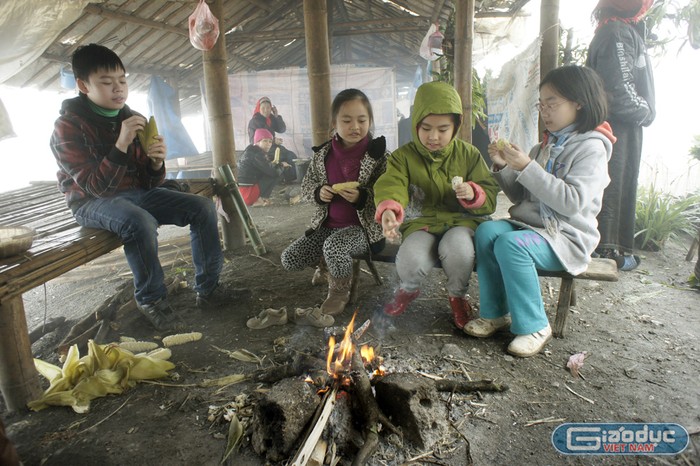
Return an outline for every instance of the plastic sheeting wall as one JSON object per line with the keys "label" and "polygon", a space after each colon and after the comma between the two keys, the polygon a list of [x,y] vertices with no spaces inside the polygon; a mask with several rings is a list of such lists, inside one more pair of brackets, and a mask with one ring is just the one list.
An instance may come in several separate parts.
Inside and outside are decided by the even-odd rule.
{"label": "plastic sheeting wall", "polygon": [[[236,150],[242,150],[249,145],[249,140],[247,127],[259,98],[268,95],[287,125],[287,132],[276,135],[282,138],[284,146],[297,154],[298,158],[309,158],[312,153],[311,124],[308,75],[306,68],[287,68],[287,69],[235,74],[229,77],[229,84]],[[393,69],[385,68],[353,67],[348,65],[332,65],[331,70],[331,98],[345,88],[357,88],[366,93],[371,103],[374,115],[374,136],[384,135],[387,140],[387,149],[392,150],[397,147],[397,122],[395,76]]]}
{"label": "plastic sheeting wall", "polygon": [[[38,58],[61,32],[81,15],[84,8],[91,0],[71,0],[67,1],[43,0],[4,1],[0,2],[0,83],[4,82],[32,63]],[[92,0],[93,4],[101,0]]]}
{"label": "plastic sheeting wall", "polygon": [[535,106],[538,101],[540,76],[540,64],[539,55],[541,42],[538,38],[527,49],[504,65],[498,77],[490,79],[486,86],[486,94],[488,105],[488,133],[490,141],[495,141],[500,138],[508,140],[528,152],[530,148],[538,142],[538,113]]}

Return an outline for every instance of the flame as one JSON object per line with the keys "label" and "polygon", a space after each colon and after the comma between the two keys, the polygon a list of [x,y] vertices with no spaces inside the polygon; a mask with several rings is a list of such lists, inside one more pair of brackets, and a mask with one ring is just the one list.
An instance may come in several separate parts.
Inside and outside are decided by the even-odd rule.
{"label": "flame", "polygon": [[333,371],[331,369],[331,365],[334,354],[335,342],[335,337],[330,335],[328,345],[329,346],[327,358],[327,371],[329,375],[333,375]]}
{"label": "flame", "polygon": [[355,313],[352,318],[346,329],[343,340],[339,344],[337,356],[335,350],[335,337],[331,336],[328,343],[329,347],[327,359],[327,370],[328,374],[334,377],[338,377],[350,363],[354,350],[354,346],[352,342],[352,336],[355,318],[357,313]]}
{"label": "flame", "polygon": [[375,356],[374,352],[374,348],[367,345],[363,345],[360,350],[360,353],[364,363],[366,364],[369,363],[374,360]]}

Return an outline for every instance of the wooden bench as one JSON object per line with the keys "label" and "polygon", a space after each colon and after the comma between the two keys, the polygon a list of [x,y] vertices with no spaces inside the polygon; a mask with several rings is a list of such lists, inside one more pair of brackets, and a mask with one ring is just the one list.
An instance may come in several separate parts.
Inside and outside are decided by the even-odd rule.
{"label": "wooden bench", "polygon": [[[560,278],[559,295],[553,327],[553,335],[561,339],[564,335],[565,327],[570,305],[576,305],[576,297],[574,280],[618,281],[619,276],[615,261],[610,259],[594,258],[585,272],[575,276],[565,272],[558,272],[538,271],[539,277],[547,277]],[[383,282],[373,262],[395,263],[398,244],[387,244],[383,251],[378,254],[372,254],[371,258],[366,254],[353,256],[353,275],[351,286],[350,302],[355,303],[357,299],[361,262],[365,261],[377,285],[381,285]]]}
{"label": "wooden bench", "polygon": [[[77,267],[121,247],[121,240],[111,232],[82,227],[77,224],[55,182],[39,182],[25,188],[0,194],[0,226],[27,226],[36,230],[33,245],[25,254],[0,259],[0,389],[8,409],[12,411],[24,407],[26,403],[41,396],[43,389],[34,365],[23,302],[22,294]],[[214,194],[214,187],[209,180],[188,180],[190,192],[210,197]]]}

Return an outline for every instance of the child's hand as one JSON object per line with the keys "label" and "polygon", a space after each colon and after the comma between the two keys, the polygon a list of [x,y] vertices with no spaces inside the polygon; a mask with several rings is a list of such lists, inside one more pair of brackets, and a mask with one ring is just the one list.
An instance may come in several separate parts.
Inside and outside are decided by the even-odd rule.
{"label": "child's hand", "polygon": [[489,144],[487,149],[490,157],[493,163],[496,168],[500,169],[506,166],[506,162],[502,151],[498,149],[498,146],[496,142]]}
{"label": "child's hand", "polygon": [[349,202],[353,204],[357,202],[359,198],[359,189],[357,188],[347,188],[342,190],[337,193],[339,195]]}
{"label": "child's hand", "polygon": [[134,115],[122,121],[119,135],[115,146],[122,152],[126,153],[130,144],[131,144],[136,137],[136,131],[143,130],[147,122],[147,120],[143,117],[138,115]]}
{"label": "child's hand", "polygon": [[472,187],[468,182],[463,182],[456,186],[455,189],[456,197],[459,199],[463,199],[467,201],[473,200],[475,195]]}
{"label": "child's hand", "polygon": [[387,208],[382,214],[382,221],[383,235],[390,241],[399,239],[400,235],[398,229],[400,225],[396,218],[395,212]]}
{"label": "child's hand", "polygon": [[509,167],[513,169],[518,171],[522,171],[529,164],[531,160],[527,154],[521,150],[517,145],[511,144],[510,147],[504,148],[502,152],[506,163]]}
{"label": "child's hand", "polygon": [[323,185],[319,193],[319,196],[322,201],[326,203],[330,203],[335,193],[331,187],[331,186],[327,185]]}
{"label": "child's hand", "polygon": [[149,159],[151,160],[151,168],[154,170],[159,170],[162,166],[166,157],[167,152],[167,148],[163,137],[160,135],[154,137],[155,142],[149,146],[147,151]]}

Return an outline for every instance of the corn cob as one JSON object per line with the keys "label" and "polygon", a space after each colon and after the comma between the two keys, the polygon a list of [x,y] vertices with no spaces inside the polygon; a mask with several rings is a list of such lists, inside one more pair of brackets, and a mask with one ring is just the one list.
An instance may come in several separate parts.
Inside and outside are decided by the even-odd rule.
{"label": "corn cob", "polygon": [[348,181],[350,182],[337,183],[332,185],[332,187],[333,191],[338,192],[339,192],[345,189],[350,189],[359,187],[359,182],[355,181]]}
{"label": "corn cob", "polygon": [[165,360],[169,360],[172,355],[171,349],[167,348],[160,347],[148,352],[143,355],[151,358]]}
{"label": "corn cob", "polygon": [[152,115],[149,120],[145,126],[143,130],[138,131],[137,134],[140,144],[144,150],[144,151],[148,152],[148,148],[154,141],[154,137],[158,136],[158,131],[157,126],[155,120]]}
{"label": "corn cob", "polygon": [[505,139],[501,138],[496,141],[496,146],[498,150],[503,150],[507,147],[511,147],[511,144]]}
{"label": "corn cob", "polygon": [[152,350],[158,348],[158,344],[154,342],[138,341],[127,341],[123,342],[119,342],[119,348],[125,349],[134,353],[139,353]]}
{"label": "corn cob", "polygon": [[122,342],[133,342],[137,341],[135,338],[126,336],[120,336],[119,341]]}
{"label": "corn cob", "polygon": [[192,333],[187,333],[171,335],[164,337],[162,341],[164,347],[168,347],[196,341],[200,340],[202,338],[202,334],[199,332],[190,332]]}
{"label": "corn cob", "polygon": [[459,185],[463,183],[463,178],[460,176],[454,176],[451,181],[452,187],[453,190],[457,190],[456,189]]}

